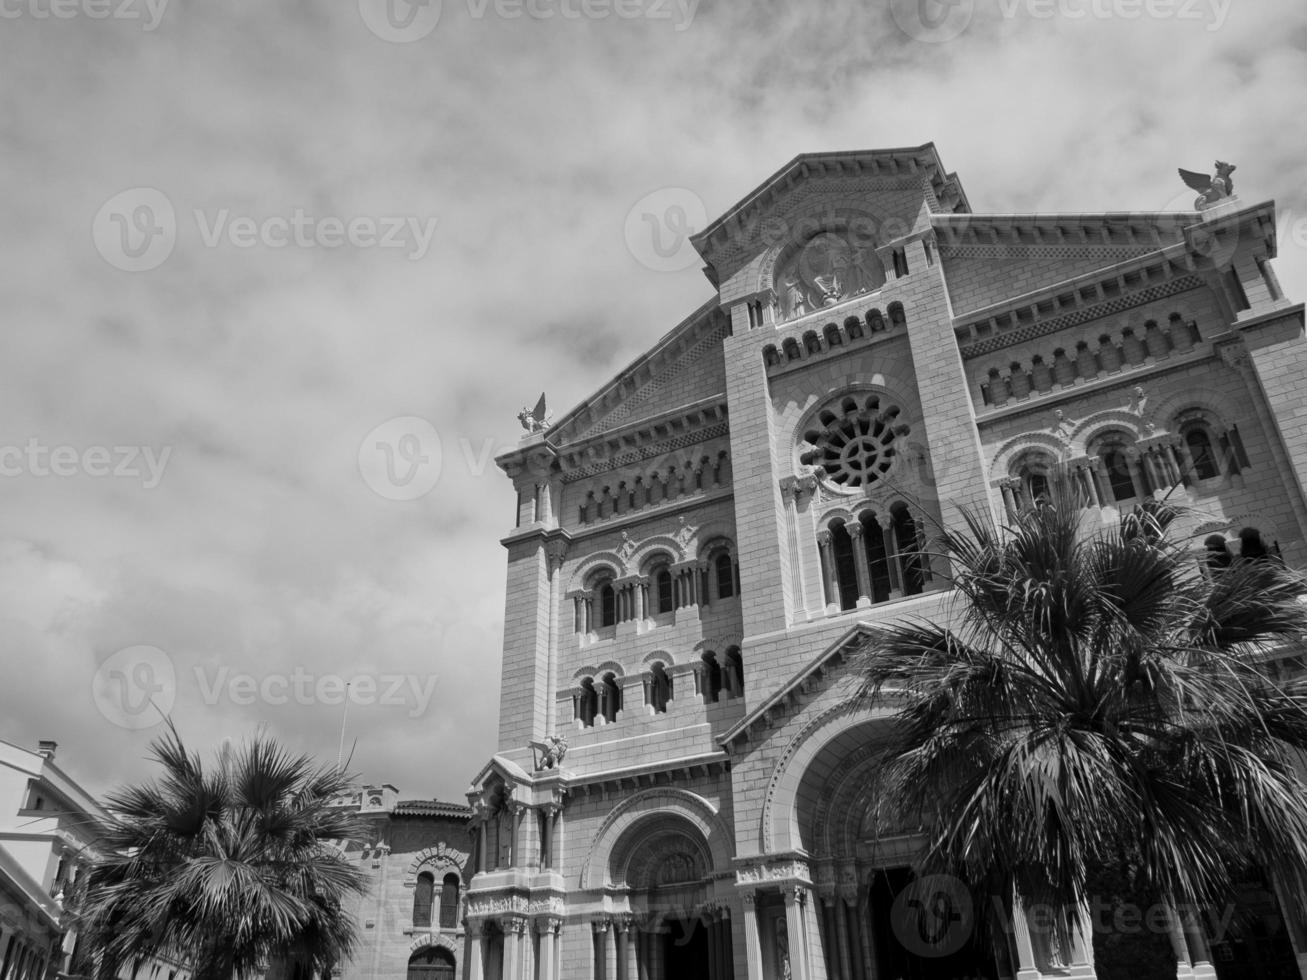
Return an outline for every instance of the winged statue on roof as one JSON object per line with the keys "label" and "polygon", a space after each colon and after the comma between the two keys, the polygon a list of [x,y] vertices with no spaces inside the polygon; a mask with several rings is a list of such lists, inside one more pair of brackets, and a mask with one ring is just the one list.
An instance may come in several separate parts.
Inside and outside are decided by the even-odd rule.
{"label": "winged statue on roof", "polygon": [[1178,172],[1182,180],[1191,188],[1201,193],[1195,202],[1195,207],[1200,210],[1211,206],[1221,200],[1233,196],[1233,187],[1231,175],[1236,169],[1235,165],[1217,160],[1214,164],[1215,172],[1213,176],[1180,168]]}
{"label": "winged statue on roof", "polygon": [[518,414],[518,420],[526,431],[530,433],[540,432],[547,428],[551,421],[552,416],[546,410],[546,395],[542,392],[534,408],[524,407]]}

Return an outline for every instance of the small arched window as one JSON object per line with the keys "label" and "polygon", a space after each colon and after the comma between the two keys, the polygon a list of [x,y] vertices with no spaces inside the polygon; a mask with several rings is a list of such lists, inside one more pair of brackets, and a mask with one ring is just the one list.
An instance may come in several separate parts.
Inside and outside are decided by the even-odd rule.
{"label": "small arched window", "polygon": [[418,875],[414,894],[412,918],[414,927],[430,927],[432,920],[432,910],[434,894],[434,876],[428,872],[423,872]]}
{"label": "small arched window", "polygon": [[1204,425],[1192,425],[1184,434],[1185,443],[1192,461],[1194,475],[1201,480],[1211,479],[1221,476],[1210,434]]}
{"label": "small arched window", "polygon": [[732,646],[725,652],[724,686],[732,697],[741,697],[744,691],[743,676],[743,659],[739,647]]}
{"label": "small arched window", "polygon": [[1046,474],[1037,470],[1028,470],[1024,475],[1024,484],[1029,501],[1034,505],[1048,500],[1050,491],[1048,478]]}
{"label": "small arched window", "polygon": [[610,672],[604,675],[602,682],[602,688],[600,692],[601,710],[606,722],[611,723],[616,721],[617,715],[621,708],[621,689],[614,674]]}
{"label": "small arched window", "polygon": [[592,727],[598,712],[598,695],[592,678],[587,677],[580,682],[580,689],[575,698],[576,709],[575,714],[582,727]]}
{"label": "small arched window", "polygon": [[669,702],[672,697],[672,681],[663,664],[655,662],[652,667],[649,688],[648,702],[655,714],[665,713]]}
{"label": "small arched window", "polygon": [[458,875],[451,872],[443,877],[440,901],[439,926],[443,929],[452,929],[457,927],[458,921],[458,909],[460,886],[460,879]]}
{"label": "small arched window", "polygon": [[852,540],[843,521],[837,521],[831,525],[831,550],[834,567],[837,596],[832,597],[844,611],[857,607],[858,587],[854,550]]}
{"label": "small arched window", "polygon": [[866,512],[859,519],[862,529],[866,552],[870,588],[872,593],[870,597],[874,603],[884,602],[891,598],[892,582],[890,575],[889,556],[887,551],[885,533],[874,514]]}
{"label": "small arched window", "polygon": [[616,625],[616,594],[612,583],[606,581],[599,587],[600,609],[600,627],[611,627]]}
{"label": "small arched window", "polygon": [[904,594],[908,596],[920,594],[923,590],[927,575],[925,563],[921,551],[917,525],[906,505],[898,504],[893,510],[893,526],[896,545],[900,558]]}
{"label": "small arched window", "polygon": [[654,577],[656,601],[655,609],[658,614],[674,612],[674,595],[673,580],[670,570],[664,566],[655,572]]}
{"label": "small arched window", "polygon": [[734,565],[731,555],[725,552],[720,552],[714,560],[714,567],[717,590],[717,598],[723,599],[735,596]]}
{"label": "small arched window", "polygon": [[722,688],[722,671],[714,653],[710,651],[705,653],[702,658],[703,666],[703,696],[706,703],[718,702]]}

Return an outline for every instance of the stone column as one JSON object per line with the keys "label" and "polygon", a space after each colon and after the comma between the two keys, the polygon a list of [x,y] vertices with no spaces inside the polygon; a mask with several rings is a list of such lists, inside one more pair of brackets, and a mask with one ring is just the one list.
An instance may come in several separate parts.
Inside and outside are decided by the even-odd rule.
{"label": "stone column", "polygon": [[864,534],[864,527],[859,521],[851,521],[845,526],[852,542],[853,558],[858,592],[857,607],[871,606],[871,589],[869,579],[868,552]]}
{"label": "stone column", "polygon": [[505,916],[500,922],[504,941],[503,968],[503,980],[531,980],[526,944],[526,920],[516,916]]}
{"label": "stone column", "polygon": [[832,546],[832,532],[827,528],[822,528],[817,534],[825,590],[826,606],[829,611],[839,609],[841,604]]}
{"label": "stone column", "polygon": [[464,975],[467,980],[484,980],[484,963],[486,948],[486,940],[484,926],[480,921],[466,921],[465,926],[465,964]]}
{"label": "stone column", "polygon": [[639,943],[640,933],[638,925],[633,918],[627,918],[624,922],[625,949],[619,969],[619,974],[627,980],[639,980],[640,969],[639,964]]}
{"label": "stone column", "polygon": [[720,941],[721,965],[720,974],[721,980],[733,980],[734,975],[733,964],[733,936],[730,910],[724,907],[718,912],[719,918],[718,922]]}
{"label": "stone column", "polygon": [[713,913],[710,909],[704,911],[697,920],[696,926],[705,929],[708,949],[707,958],[708,980],[720,980],[719,968],[720,958],[719,937]]}
{"label": "stone column", "polygon": [[871,928],[872,911],[870,886],[864,886],[862,892],[862,899],[858,906],[857,918],[863,956],[862,964],[864,980],[874,980],[876,973],[876,951],[874,934]]}
{"label": "stone column", "polygon": [[828,922],[826,933],[831,944],[828,960],[838,977],[848,977],[850,973],[845,951],[846,947],[845,938],[846,925],[842,915],[842,901],[838,896],[822,897],[825,916]]}
{"label": "stone column", "polygon": [[762,958],[756,907],[756,895],[752,892],[745,892],[741,895],[744,912],[744,924],[747,980],[764,980],[762,969]]}
{"label": "stone column", "polygon": [[1017,955],[1017,969],[1016,980],[1038,980],[1042,975],[1036,963],[1035,953],[1026,913],[1019,899],[1014,895],[1012,917],[1013,937]]}
{"label": "stone column", "polygon": [[1005,512],[1009,520],[1014,520],[1018,510],[1014,490],[1009,480],[1004,480],[999,484],[1004,506]]}
{"label": "stone column", "polygon": [[809,967],[809,945],[803,919],[806,890],[800,886],[792,886],[784,889],[784,899],[791,966],[792,980],[810,980]]}

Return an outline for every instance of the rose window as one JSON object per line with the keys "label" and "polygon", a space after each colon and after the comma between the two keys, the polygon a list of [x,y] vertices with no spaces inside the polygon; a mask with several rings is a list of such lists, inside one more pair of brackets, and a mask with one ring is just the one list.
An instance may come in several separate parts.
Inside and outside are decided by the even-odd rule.
{"label": "rose window", "polygon": [[882,409],[878,396],[872,395],[860,401],[848,396],[818,413],[817,420],[822,427],[808,430],[804,435],[806,446],[800,456],[801,463],[819,468],[830,482],[845,489],[872,485],[889,471],[896,455],[898,438],[908,435],[908,426],[895,423],[901,411],[896,405]]}

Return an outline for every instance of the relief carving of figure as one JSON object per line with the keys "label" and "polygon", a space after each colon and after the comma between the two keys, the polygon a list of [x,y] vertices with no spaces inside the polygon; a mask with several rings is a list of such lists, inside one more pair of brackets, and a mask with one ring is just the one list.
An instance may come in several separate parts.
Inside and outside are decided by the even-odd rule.
{"label": "relief carving of figure", "polygon": [[566,754],[568,746],[565,736],[560,735],[547,736],[543,742],[532,741],[527,744],[533,751],[533,756],[540,753],[535,760],[534,769],[538,772],[558,768]]}

